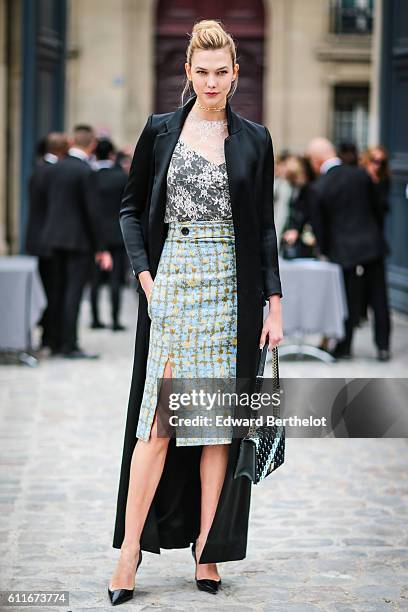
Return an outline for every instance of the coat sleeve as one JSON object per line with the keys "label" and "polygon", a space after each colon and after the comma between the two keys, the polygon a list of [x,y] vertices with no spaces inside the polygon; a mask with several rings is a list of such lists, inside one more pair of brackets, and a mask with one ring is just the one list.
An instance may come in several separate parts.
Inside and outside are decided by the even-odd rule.
{"label": "coat sleeve", "polygon": [[311,214],[311,223],[314,234],[316,238],[317,244],[320,254],[328,257],[329,247],[328,219],[323,192],[319,185],[321,179],[317,179],[310,185],[311,207],[310,206]]}
{"label": "coat sleeve", "polygon": [[107,241],[103,231],[103,225],[101,217],[102,213],[98,197],[96,174],[96,171],[90,169],[84,172],[82,177],[83,183],[84,213],[85,221],[92,246],[94,252],[98,252],[107,250]]}
{"label": "coat sleeve", "polygon": [[145,270],[149,270],[149,262],[142,231],[141,216],[145,209],[148,196],[151,176],[152,159],[154,142],[154,134],[152,128],[152,113],[148,119],[136,145],[127,182],[123,193],[119,215],[121,229],[125,245],[134,275],[137,280],[137,289],[140,285],[138,274]]}
{"label": "coat sleeve", "polygon": [[290,204],[289,215],[285,229],[296,229],[300,235],[309,219],[308,212],[308,185],[304,185],[300,190],[298,195],[293,200]]}
{"label": "coat sleeve", "polygon": [[262,266],[264,298],[267,299],[273,294],[277,294],[281,297],[283,296],[281,287],[278,258],[277,240],[274,219],[274,204],[273,200],[274,182],[274,157],[271,136],[268,129],[265,125],[266,139],[266,150],[264,158],[263,175],[262,206],[261,254],[262,258]]}
{"label": "coat sleeve", "polygon": [[102,234],[101,223],[98,206],[96,204],[97,197],[94,192],[92,179],[94,172],[87,161],[77,161],[75,169],[78,187],[78,191],[77,195],[80,214],[83,226],[93,253],[104,250],[105,248]]}

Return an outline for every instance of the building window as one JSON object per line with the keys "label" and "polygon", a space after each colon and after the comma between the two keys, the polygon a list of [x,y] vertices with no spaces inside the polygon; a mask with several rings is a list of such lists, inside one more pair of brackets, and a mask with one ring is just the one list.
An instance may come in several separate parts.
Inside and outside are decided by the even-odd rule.
{"label": "building window", "polygon": [[371,34],[373,26],[374,0],[332,0],[331,11],[332,31],[336,34]]}
{"label": "building window", "polygon": [[336,86],[334,90],[334,107],[332,137],[336,146],[345,141],[352,142],[357,145],[360,150],[366,148],[368,141],[369,86]]}

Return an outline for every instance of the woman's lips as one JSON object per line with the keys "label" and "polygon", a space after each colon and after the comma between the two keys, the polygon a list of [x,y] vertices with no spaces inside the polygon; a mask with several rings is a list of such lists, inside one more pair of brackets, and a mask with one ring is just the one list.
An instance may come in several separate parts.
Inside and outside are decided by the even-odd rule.
{"label": "woman's lips", "polygon": [[212,97],[218,95],[218,92],[206,92],[205,96],[206,95]]}

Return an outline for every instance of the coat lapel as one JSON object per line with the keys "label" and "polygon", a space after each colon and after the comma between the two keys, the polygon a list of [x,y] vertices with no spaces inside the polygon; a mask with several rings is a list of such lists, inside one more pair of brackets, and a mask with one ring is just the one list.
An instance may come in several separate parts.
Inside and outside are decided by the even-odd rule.
{"label": "coat lapel", "polygon": [[[149,216],[149,239],[151,260],[155,268],[158,264],[167,229],[164,219],[166,203],[167,183],[167,174],[172,155],[183,127],[184,122],[196,99],[194,94],[183,106],[174,111],[164,125],[164,131],[156,136],[154,151],[154,163],[155,173],[151,197]],[[235,218],[236,211],[238,179],[240,172],[238,155],[234,154],[238,149],[239,133],[242,127],[242,122],[240,118],[232,109],[228,101],[226,106],[229,137],[225,138],[224,148],[231,200],[232,213]]]}

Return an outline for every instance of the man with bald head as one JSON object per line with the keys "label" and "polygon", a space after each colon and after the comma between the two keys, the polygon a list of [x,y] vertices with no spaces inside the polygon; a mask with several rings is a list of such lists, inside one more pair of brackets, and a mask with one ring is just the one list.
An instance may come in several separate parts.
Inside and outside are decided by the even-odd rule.
{"label": "man with bald head", "polygon": [[332,143],[325,138],[315,138],[309,143],[306,153],[318,178],[311,186],[311,220],[321,254],[342,267],[347,298],[349,316],[345,324],[345,338],[338,343],[332,354],[337,358],[350,358],[353,330],[359,321],[363,288],[365,283],[369,296],[369,302],[374,314],[374,335],[378,359],[384,361],[390,358],[389,348],[390,322],[384,262],[386,251],[386,246],[381,229],[378,204],[373,183],[364,169],[342,163]]}

